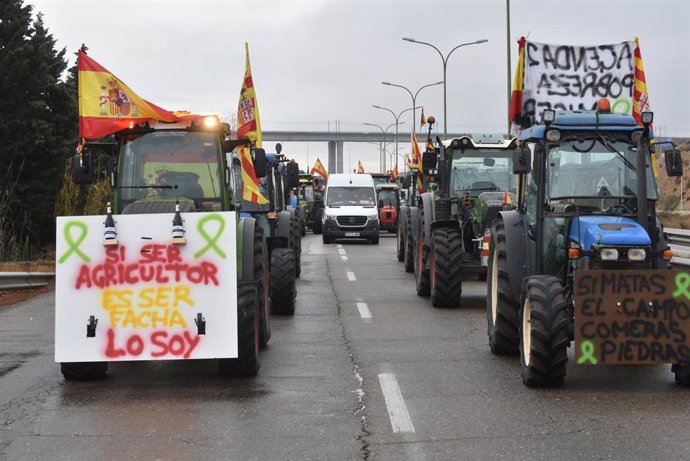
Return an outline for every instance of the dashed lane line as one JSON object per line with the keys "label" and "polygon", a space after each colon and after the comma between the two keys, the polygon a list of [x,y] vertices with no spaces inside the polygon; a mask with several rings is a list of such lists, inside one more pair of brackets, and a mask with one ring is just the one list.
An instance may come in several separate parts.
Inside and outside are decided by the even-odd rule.
{"label": "dashed lane line", "polygon": [[359,311],[360,317],[363,319],[371,319],[372,315],[368,307],[367,303],[361,302],[357,302],[356,305]]}
{"label": "dashed lane line", "polygon": [[383,373],[378,375],[388,412],[393,432],[396,433],[414,433],[415,430],[394,374],[390,373]]}
{"label": "dashed lane line", "polygon": [[356,278],[354,272],[347,271],[347,276],[349,281],[356,281]]}
{"label": "dashed lane line", "polygon": [[345,255],[346,253],[345,249],[341,248],[338,248],[338,251],[340,255]]}
{"label": "dashed lane line", "polygon": [[344,261],[348,261],[348,257],[344,255],[341,255],[341,260]]}

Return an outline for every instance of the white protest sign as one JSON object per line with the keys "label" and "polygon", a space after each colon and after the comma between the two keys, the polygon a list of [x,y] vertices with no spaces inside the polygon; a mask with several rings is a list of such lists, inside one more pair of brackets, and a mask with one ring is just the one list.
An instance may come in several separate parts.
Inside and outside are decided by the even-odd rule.
{"label": "white protest sign", "polygon": [[[234,358],[238,356],[237,335],[237,291],[236,224],[234,211],[211,213],[183,213],[186,245],[172,245],[172,222],[174,214],[128,215],[114,216],[119,245],[103,246],[105,216],[57,217],[55,355],[56,362],[70,362],[220,358]],[[98,320],[93,336],[87,336],[87,325],[91,316]],[[205,331],[199,329],[196,321],[199,313],[205,321]]]}
{"label": "white protest sign", "polygon": [[529,116],[533,122],[540,122],[542,113],[544,109],[567,110],[593,110],[600,98],[608,98],[611,104],[612,112],[631,114],[633,105],[634,77],[634,41],[609,45],[587,46],[574,46],[537,43],[528,41],[525,45],[524,84],[522,98],[522,116]]}

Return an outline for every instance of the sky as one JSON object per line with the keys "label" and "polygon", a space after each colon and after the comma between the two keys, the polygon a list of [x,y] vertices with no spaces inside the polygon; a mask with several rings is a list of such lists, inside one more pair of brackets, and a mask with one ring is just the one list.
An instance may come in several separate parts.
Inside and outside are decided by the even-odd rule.
{"label": "sky", "polygon": [[[460,48],[447,60],[447,92],[448,132],[507,132],[508,91],[507,18],[506,0],[413,0],[403,1],[369,0],[196,1],[188,0],[24,0],[42,15],[59,48],[66,48],[71,64],[81,43],[87,44],[90,56],[121,79],[140,96],[166,109],[221,113],[229,118],[235,113],[244,72],[244,42],[248,43],[263,130],[324,131],[381,131],[362,124],[373,123],[385,128],[395,123],[394,116],[371,105],[384,106],[398,113],[412,106],[411,96],[404,89],[381,85],[382,80],[400,84],[414,92],[422,86],[443,80],[442,58],[430,47],[401,40],[406,36],[433,44],[445,54],[459,44],[485,39],[489,42]],[[690,137],[690,0],[510,0],[510,82],[517,59],[517,39],[522,35],[535,42],[574,45],[617,44],[639,36],[649,94],[657,131],[668,136]],[[379,171],[379,144],[345,143],[344,168],[354,168],[361,160],[367,172]],[[293,143],[283,143],[284,153],[303,164],[327,160],[327,143]],[[416,99],[427,115],[435,115],[441,134],[443,125],[443,91],[440,85],[423,89]],[[399,132],[410,132],[412,119],[410,111],[400,118]],[[400,145],[400,157],[411,148],[408,143]]]}

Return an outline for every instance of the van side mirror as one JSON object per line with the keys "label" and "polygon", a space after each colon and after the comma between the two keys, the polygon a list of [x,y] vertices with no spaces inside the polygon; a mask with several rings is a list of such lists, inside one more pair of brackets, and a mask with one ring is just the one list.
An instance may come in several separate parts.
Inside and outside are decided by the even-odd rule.
{"label": "van side mirror", "polygon": [[254,151],[254,168],[257,178],[262,178],[266,176],[268,168],[267,160],[265,150],[262,148],[256,148]]}
{"label": "van side mirror", "polygon": [[288,188],[294,188],[299,187],[299,166],[297,163],[289,162],[287,164],[286,179],[286,183]]}
{"label": "van side mirror", "polygon": [[93,157],[90,152],[87,151],[82,154],[77,154],[73,156],[72,165],[72,181],[76,184],[89,184],[93,183],[94,177],[94,166]]}
{"label": "van side mirror", "polygon": [[667,175],[671,177],[683,176],[683,166],[682,162],[681,153],[679,149],[669,149],[664,152],[664,156]]}
{"label": "van side mirror", "polygon": [[528,146],[526,146],[521,149],[513,151],[513,174],[528,174],[531,170],[531,153]]}

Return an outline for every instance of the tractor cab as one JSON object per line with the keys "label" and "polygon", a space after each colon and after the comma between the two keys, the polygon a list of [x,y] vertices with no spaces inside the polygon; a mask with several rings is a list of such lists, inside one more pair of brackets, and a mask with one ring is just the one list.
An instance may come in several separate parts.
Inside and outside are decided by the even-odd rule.
{"label": "tractor cab", "polygon": [[389,232],[396,232],[397,230],[399,209],[400,209],[399,187],[396,183],[384,183],[376,186],[377,196],[377,203],[379,212],[380,228],[382,230],[386,230]]}

